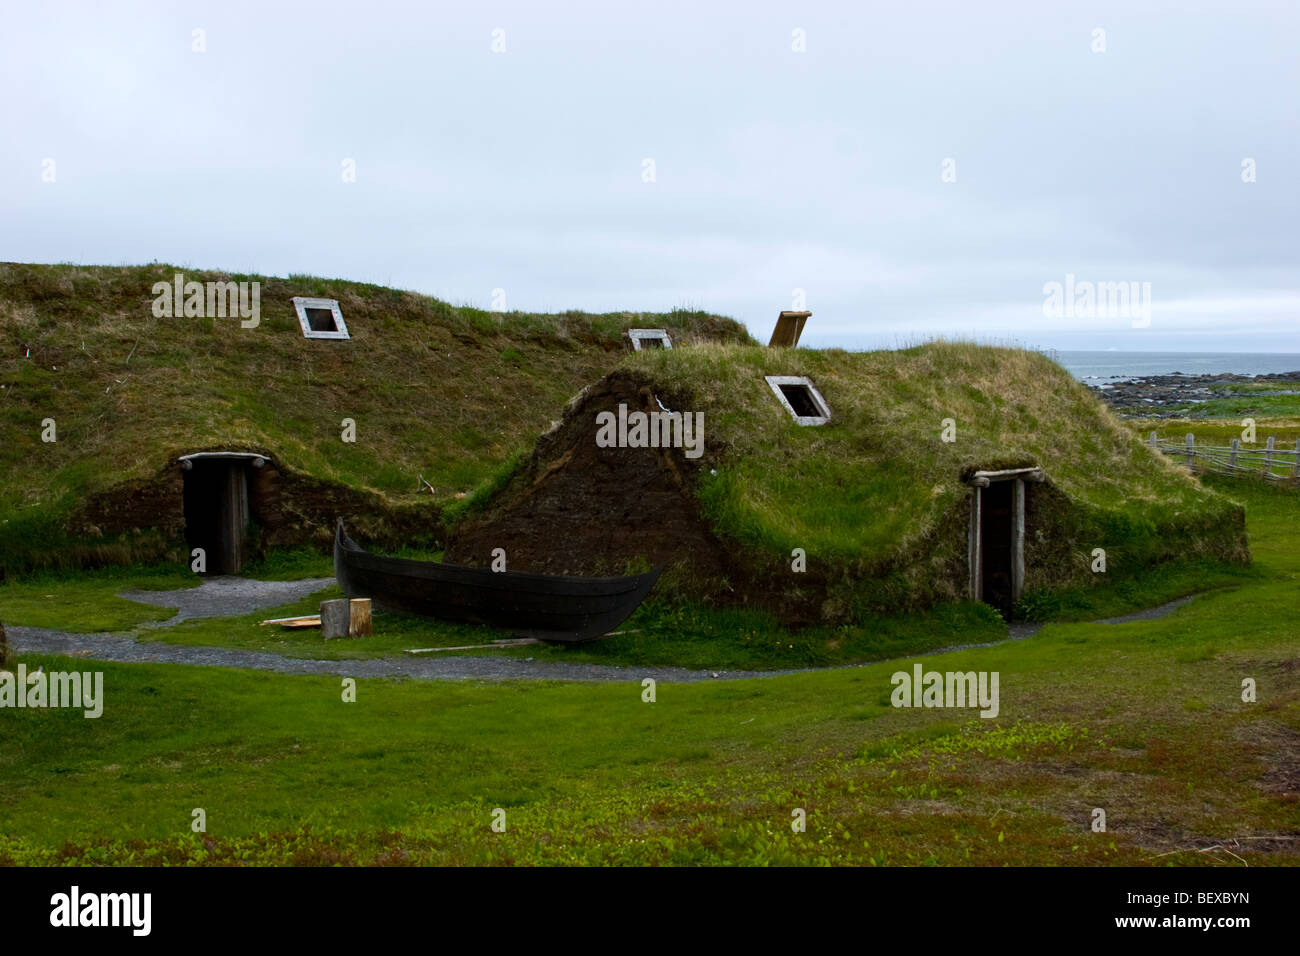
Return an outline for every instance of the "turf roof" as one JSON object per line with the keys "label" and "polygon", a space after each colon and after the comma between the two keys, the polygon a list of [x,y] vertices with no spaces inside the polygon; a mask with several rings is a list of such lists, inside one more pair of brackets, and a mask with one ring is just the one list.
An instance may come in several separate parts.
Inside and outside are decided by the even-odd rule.
{"label": "turf roof", "polygon": [[[1158,536],[1175,529],[1201,528],[1209,537],[1220,520],[1239,527],[1240,506],[1204,488],[1180,468],[1148,449],[1063,368],[1042,354],[1023,350],[938,342],[899,351],[862,352],[714,345],[629,355],[620,369],[645,379],[672,409],[704,412],[706,441],[711,447],[697,490],[701,508],[721,534],[742,543],[785,553],[796,547],[831,558],[876,560],[921,549],[946,515],[970,495],[962,478],[974,470],[1041,465],[1052,485],[1095,519],[1101,533],[1126,539]],[[768,375],[809,375],[834,413],[828,425],[799,427],[765,383]],[[947,419],[955,425],[955,442],[942,440]]]}

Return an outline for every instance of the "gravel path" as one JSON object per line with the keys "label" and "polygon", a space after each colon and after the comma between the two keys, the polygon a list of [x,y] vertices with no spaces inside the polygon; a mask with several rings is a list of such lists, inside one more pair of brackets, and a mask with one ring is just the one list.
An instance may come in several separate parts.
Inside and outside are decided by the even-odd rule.
{"label": "gravel path", "polygon": [[596,682],[639,681],[649,676],[659,682],[690,682],[717,679],[735,680],[788,674],[796,671],[703,671],[666,667],[619,667],[497,657],[462,656],[382,658],[334,661],[290,658],[270,652],[187,646],[137,641],[132,634],[78,635],[38,628],[12,626],[7,629],[11,644],[17,652],[75,656],[115,662],[155,662],[256,669],[291,674],[331,674],[354,677],[405,677],[423,679],[519,680],[524,679]]}
{"label": "gravel path", "polygon": [[1116,624],[1154,620],[1165,616],[1190,603],[1198,595],[1190,595],[1175,600],[1154,608],[1147,609],[1129,614],[1111,618],[1101,619],[1093,623]]}
{"label": "gravel path", "polygon": [[334,578],[312,579],[293,581],[260,581],[231,576],[219,576],[205,579],[198,587],[168,591],[123,591],[118,596],[129,600],[154,606],[178,609],[178,614],[157,626],[170,626],[189,619],[236,616],[269,607],[274,607],[296,601],[333,584]]}
{"label": "gravel path", "polygon": [[[948,646],[934,650],[920,653],[912,656],[919,657],[931,656],[963,650],[990,647],[1009,642],[1024,640],[1037,634],[1045,625],[1041,623],[1018,622],[1009,624],[1007,638],[999,641]],[[1121,616],[1096,620],[1088,623],[1117,624],[1159,619],[1190,603],[1198,595],[1189,595],[1159,606]]]}
{"label": "gravel path", "polygon": [[[1179,598],[1161,605],[1117,617],[1098,619],[1086,623],[1117,624],[1155,620],[1166,616],[1176,610],[1192,602],[1198,595],[1193,594]],[[1013,623],[1008,627],[1010,640],[1022,640],[1038,633],[1045,625],[1041,623]],[[973,646],[990,646],[988,645],[969,645]]]}
{"label": "gravel path", "polygon": [[[666,683],[751,679],[801,673],[812,669],[761,671],[695,670],[671,667],[625,667],[531,660],[511,657],[449,656],[396,657],[337,661],[290,658],[271,652],[188,646],[138,641],[133,633],[72,634],[43,628],[9,626],[9,642],[16,652],[84,657],[102,661],[164,663],[256,669],[288,674],[329,674],[353,677],[378,677],[447,680],[467,679],[495,681],[528,679],[588,682],[640,681],[647,677]],[[293,600],[329,585],[333,579],[287,582],[259,582],[220,577],[204,583],[200,588],[169,592],[123,592],[124,598],[138,593],[155,599],[146,602],[165,607],[181,607],[181,614],[159,627],[187,618],[240,614]],[[1193,601],[1194,594],[1151,609],[1095,622],[1114,624],[1159,619]],[[1042,624],[1019,624],[1010,626],[1007,641],[1025,640],[1041,630]],[[932,656],[960,650],[995,646],[1006,641],[950,646],[908,657]],[[229,582],[241,583],[250,587],[232,586]]]}

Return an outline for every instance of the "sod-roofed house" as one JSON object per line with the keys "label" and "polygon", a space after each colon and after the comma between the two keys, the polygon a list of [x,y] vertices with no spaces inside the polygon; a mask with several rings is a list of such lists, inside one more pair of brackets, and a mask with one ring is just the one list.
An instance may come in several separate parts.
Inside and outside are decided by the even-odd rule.
{"label": "sod-roofed house", "polygon": [[442,516],[540,431],[573,392],[615,367],[626,352],[706,341],[748,341],[744,327],[730,319],[682,310],[668,314],[492,313],[376,285],[314,278],[228,275],[166,266],[93,267],[0,264],[0,577],[39,565],[172,560],[189,564],[193,549],[203,549],[207,572],[233,573],[267,549],[309,546],[328,551],[339,514],[370,545],[391,550],[442,544]]}
{"label": "sod-roofed house", "polygon": [[790,623],[837,622],[865,610],[902,610],[953,600],[982,599],[1006,612],[1045,589],[1090,584],[1100,573],[1134,579],[1151,566],[1170,560],[1248,561],[1242,509],[1147,448],[1061,367],[1036,352],[940,343],[894,352],[861,353],[719,345],[638,352],[576,396],[528,457],[449,532],[446,561],[487,567],[496,548],[505,550],[509,570],[607,575],[661,563],[669,568],[659,587],[720,604],[766,606]]}

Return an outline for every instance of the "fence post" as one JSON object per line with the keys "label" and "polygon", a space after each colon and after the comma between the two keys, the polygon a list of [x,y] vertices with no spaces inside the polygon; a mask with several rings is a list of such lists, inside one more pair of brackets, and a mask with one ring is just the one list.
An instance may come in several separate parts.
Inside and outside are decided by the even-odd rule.
{"label": "fence post", "polygon": [[1262,477],[1267,480],[1271,476],[1275,445],[1275,440],[1274,436],[1269,436],[1266,442],[1266,446]]}
{"label": "fence post", "polygon": [[1195,441],[1193,433],[1187,433],[1185,441],[1186,449],[1186,463],[1188,467],[1194,469],[1194,465],[1195,451],[1194,447]]}
{"label": "fence post", "polygon": [[1295,457],[1295,463],[1293,469],[1293,478],[1300,482],[1300,436],[1298,436],[1296,440]]}
{"label": "fence post", "polygon": [[1150,433],[1149,444],[1152,449],[1158,449],[1158,444],[1157,431],[1153,431]]}
{"label": "fence post", "polygon": [[1231,442],[1229,460],[1229,473],[1235,473],[1239,446],[1239,439],[1233,438]]}

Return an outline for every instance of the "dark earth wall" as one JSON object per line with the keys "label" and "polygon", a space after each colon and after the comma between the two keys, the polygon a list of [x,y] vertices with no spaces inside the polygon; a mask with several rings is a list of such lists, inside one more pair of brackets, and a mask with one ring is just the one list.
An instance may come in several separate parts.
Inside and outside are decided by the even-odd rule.
{"label": "dark earth wall", "polygon": [[[660,410],[651,388],[617,372],[590,387],[572,404],[559,426],[541,439],[529,461],[483,513],[464,520],[449,530],[445,559],[451,563],[488,568],[495,548],[505,549],[508,570],[558,574],[619,575],[662,563],[668,569],[654,593],[660,597],[677,593],[713,605],[762,607],[792,626],[849,618],[853,602],[836,595],[840,590],[811,561],[807,573],[793,573],[788,557],[748,553],[719,539],[699,512],[693,489],[705,462],[717,460],[717,449],[709,445],[703,457],[691,460],[680,449],[601,448],[595,443],[597,414],[627,404],[629,412]],[[666,407],[677,409],[690,406],[677,396],[658,395]]]}
{"label": "dark earth wall", "polygon": [[[335,519],[341,515],[348,520],[349,529],[378,549],[393,550],[411,546],[435,547],[443,538],[443,526],[435,504],[393,506],[377,495],[282,469],[271,455],[266,453],[269,462],[261,469],[249,469],[249,510],[253,525],[248,557],[260,556],[270,549],[308,547],[327,552],[332,544]],[[72,533],[112,548],[115,542],[132,549],[134,559],[185,558],[184,471],[174,458],[151,480],[125,483],[108,492],[90,497],[69,522]]]}
{"label": "dark earth wall", "polygon": [[727,552],[696,514],[692,491],[700,459],[688,460],[680,449],[600,448],[596,446],[596,414],[625,403],[629,410],[658,410],[649,389],[621,376],[602,380],[586,392],[580,411],[539,441],[533,456],[486,515],[465,520],[452,531],[445,551],[448,562],[488,567],[493,549],[505,548],[509,570],[562,574],[620,574],[639,557],[650,564],[689,565],[697,572],[715,579],[729,572]]}

